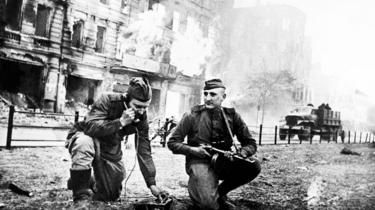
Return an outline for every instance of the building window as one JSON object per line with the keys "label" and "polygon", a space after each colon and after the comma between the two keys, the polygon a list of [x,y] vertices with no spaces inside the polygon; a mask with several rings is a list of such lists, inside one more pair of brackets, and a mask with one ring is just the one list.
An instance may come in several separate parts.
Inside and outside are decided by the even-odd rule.
{"label": "building window", "polygon": [[176,11],[174,11],[173,14],[173,21],[174,19],[172,29],[174,32],[178,32],[180,24],[180,13]]}
{"label": "building window", "polygon": [[21,16],[22,0],[8,0],[7,2],[5,11],[6,13],[5,19],[9,28],[12,30],[20,30],[21,28]]}
{"label": "building window", "polygon": [[37,13],[36,23],[35,30],[35,35],[43,37],[48,37],[48,26],[49,12],[49,8],[46,7],[46,6],[38,4]]}
{"label": "building window", "polygon": [[81,20],[76,22],[75,22],[73,26],[72,44],[73,47],[80,48],[82,44],[83,30],[83,21]]}
{"label": "building window", "polygon": [[126,14],[130,13],[130,9],[129,0],[122,0],[121,3],[121,12]]}
{"label": "building window", "polygon": [[121,0],[121,9],[125,8],[128,4],[128,0]]}
{"label": "building window", "polygon": [[98,26],[97,29],[96,44],[95,51],[101,53],[103,53],[104,49],[104,41],[106,28],[101,26]]}
{"label": "building window", "polygon": [[148,10],[152,10],[153,9],[153,5],[156,4],[160,3],[160,0],[149,0],[148,9]]}
{"label": "building window", "polygon": [[168,11],[167,15],[168,13],[167,20],[165,27],[172,30],[173,26],[174,18],[173,20],[174,16],[173,18],[173,13],[169,12]]}

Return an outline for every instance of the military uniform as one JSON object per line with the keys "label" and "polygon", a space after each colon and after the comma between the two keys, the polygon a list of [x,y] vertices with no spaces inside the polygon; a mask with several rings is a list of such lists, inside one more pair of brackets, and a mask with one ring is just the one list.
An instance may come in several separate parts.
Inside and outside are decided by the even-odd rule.
{"label": "military uniform", "polygon": [[[156,173],[154,163],[151,156],[151,148],[148,133],[149,129],[146,112],[140,117],[140,121],[123,127],[120,122],[120,118],[124,110],[126,109],[124,103],[128,100],[124,95],[116,93],[106,93],[101,96],[93,105],[85,120],[76,124],[69,134],[66,145],[69,150],[72,159],[71,176],[71,183],[73,190],[73,197],[75,200],[91,196],[94,189],[94,200],[111,201],[118,199],[121,193],[122,185],[121,183],[125,177],[125,170],[122,159],[121,141],[125,135],[136,134],[138,140],[136,146],[138,153],[137,157],[142,174],[148,187],[155,184],[155,175]],[[90,184],[91,170],[92,166],[94,170],[95,184],[95,188]]]}
{"label": "military uniform", "polygon": [[[211,158],[200,158],[193,155],[190,148],[204,144],[208,144],[223,150],[229,150],[232,145],[231,137],[226,127],[223,115],[225,113],[230,128],[233,133],[241,144],[243,150],[245,150],[250,154],[255,154],[257,148],[255,140],[252,137],[245,123],[237,112],[232,108],[223,108],[223,113],[220,108],[206,109],[204,105],[200,105],[192,108],[191,112],[184,115],[169,139],[168,146],[173,153],[186,155],[186,171],[189,176],[188,188],[190,197],[197,208],[203,209],[220,209],[219,201],[223,197],[230,191],[254,179],[260,172],[260,165],[259,161],[255,161],[252,165],[236,160],[232,162],[223,157],[220,157],[218,166],[214,169],[210,164]],[[182,143],[187,135],[187,144]],[[224,180],[219,186],[219,180]]]}

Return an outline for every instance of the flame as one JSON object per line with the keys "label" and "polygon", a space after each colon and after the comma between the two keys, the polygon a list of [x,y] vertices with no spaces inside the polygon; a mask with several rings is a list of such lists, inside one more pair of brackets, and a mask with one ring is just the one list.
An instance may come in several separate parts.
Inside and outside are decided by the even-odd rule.
{"label": "flame", "polygon": [[163,43],[163,27],[166,14],[165,9],[161,4],[153,4],[153,10],[149,10],[145,12],[138,14],[137,20],[131,23],[123,32],[123,38],[120,44],[121,50],[123,52],[145,58],[152,58],[153,54],[151,49],[158,43]]}
{"label": "flame", "polygon": [[153,9],[139,14],[137,20],[130,24],[122,33],[122,39],[119,44],[119,49],[118,53],[120,57],[125,53],[155,60],[159,62],[169,63],[177,67],[177,70],[180,71],[189,76],[201,74],[205,67],[206,62],[208,61],[211,54],[212,44],[213,42],[208,37],[204,37],[197,21],[190,17],[187,18],[187,25],[186,30],[183,34],[179,31],[169,32],[174,35],[172,39],[165,35],[168,29],[164,27],[172,19],[162,4],[154,4]]}
{"label": "flame", "polygon": [[205,63],[209,60],[212,50],[212,39],[204,37],[202,31],[199,27],[197,21],[192,18],[188,17],[187,22],[186,32],[184,34],[180,33],[175,33],[175,40],[172,45],[171,54],[171,64],[177,66],[177,69],[187,75],[200,75],[205,68]]}

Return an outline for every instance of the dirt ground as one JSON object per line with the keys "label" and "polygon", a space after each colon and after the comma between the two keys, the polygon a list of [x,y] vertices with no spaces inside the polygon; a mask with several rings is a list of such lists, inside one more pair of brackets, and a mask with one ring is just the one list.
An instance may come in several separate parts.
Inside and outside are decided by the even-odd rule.
{"label": "dirt ground", "polygon": [[[264,145],[259,147],[257,156],[262,162],[262,172],[254,181],[230,193],[229,196],[239,209],[375,209],[375,144],[341,144],[325,143],[319,144]],[[69,175],[70,160],[66,149],[61,147],[50,147],[46,148],[21,148],[9,150],[1,149],[0,154],[0,201],[1,209],[69,209],[72,205],[71,192],[66,189],[66,181]],[[190,202],[186,188],[188,177],[185,173],[183,156],[172,154],[167,148],[153,147],[153,155],[157,170],[157,184],[174,196],[173,209],[187,209]],[[126,182],[120,202],[103,203],[99,202],[92,202],[92,208],[97,209],[134,209],[132,204],[144,200],[152,200],[151,194],[146,187],[137,164],[135,170]],[[124,158],[128,177],[134,165],[135,157],[134,149],[130,148],[124,149]],[[30,190],[34,195],[30,197],[19,195],[6,188],[9,181],[24,189]],[[345,147],[360,153],[362,155],[344,155],[339,152]]]}

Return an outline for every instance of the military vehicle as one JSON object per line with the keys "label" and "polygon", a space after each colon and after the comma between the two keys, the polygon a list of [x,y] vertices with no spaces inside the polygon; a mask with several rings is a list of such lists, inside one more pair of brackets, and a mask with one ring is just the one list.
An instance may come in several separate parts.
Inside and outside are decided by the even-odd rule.
{"label": "military vehicle", "polygon": [[290,112],[285,118],[284,124],[280,125],[279,134],[280,140],[285,140],[287,137],[291,139],[296,135],[298,135],[299,140],[307,140],[311,139],[315,135],[320,135],[321,140],[332,140],[337,141],[337,136],[341,134],[342,130],[342,126],[340,118],[340,112],[336,111],[332,111],[328,104],[324,104],[320,105],[316,110],[311,103],[310,105],[297,107]]}

